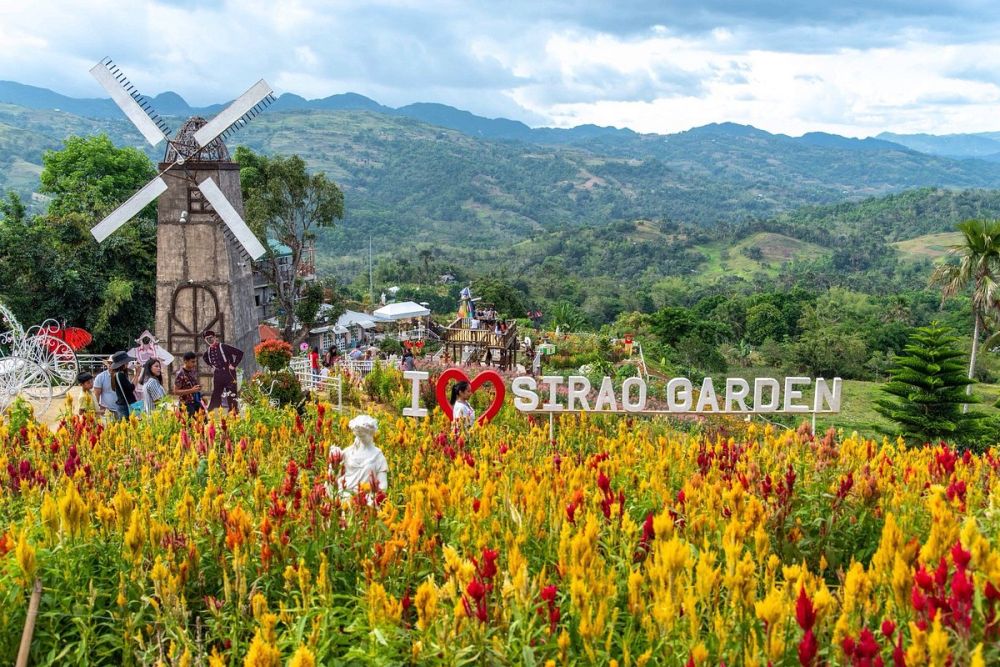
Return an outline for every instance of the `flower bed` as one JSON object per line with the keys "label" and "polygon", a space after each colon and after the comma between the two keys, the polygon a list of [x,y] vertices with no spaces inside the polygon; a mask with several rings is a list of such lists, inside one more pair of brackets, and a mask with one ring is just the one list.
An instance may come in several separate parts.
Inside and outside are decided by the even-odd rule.
{"label": "flower bed", "polygon": [[0,432],[0,663],[14,663],[33,579],[44,585],[30,664],[100,663],[185,665],[376,664],[727,664],[995,664],[1000,657],[996,611],[1000,582],[998,453],[959,455],[945,446],[914,450],[893,443],[773,431],[735,422],[714,422],[696,434],[681,432],[665,421],[605,417],[561,418],[555,444],[548,441],[548,425],[506,412],[497,424],[453,440],[445,423],[384,416],[377,440],[390,463],[389,488],[380,507],[331,499],[326,495],[328,445],[351,443],[346,417],[314,405],[304,415],[260,408],[249,418],[185,425],[168,413],[105,428],[79,417],[54,434],[32,424]]}

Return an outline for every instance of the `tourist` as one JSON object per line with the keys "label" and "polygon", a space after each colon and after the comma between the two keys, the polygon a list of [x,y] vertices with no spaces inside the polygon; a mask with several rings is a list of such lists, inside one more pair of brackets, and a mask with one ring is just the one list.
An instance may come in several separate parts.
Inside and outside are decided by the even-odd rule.
{"label": "tourist", "polygon": [[335,366],[337,359],[337,350],[336,346],[330,346],[328,349],[324,358],[324,366],[329,368]]}
{"label": "tourist", "polygon": [[116,411],[121,418],[125,419],[131,414],[140,414],[143,408],[143,403],[137,400],[135,392],[135,386],[129,377],[127,370],[129,362],[136,360],[125,351],[117,352],[112,356],[111,373],[111,387],[117,399],[116,406]]}
{"label": "tourist", "polygon": [[321,364],[320,359],[319,348],[314,345],[308,355],[309,366],[310,366],[313,385],[316,386],[319,381]]}
{"label": "tourist", "polygon": [[237,376],[236,369],[243,357],[243,352],[238,348],[222,343],[214,331],[209,330],[204,333],[204,338],[209,346],[202,356],[203,360],[213,369],[213,390],[208,409],[213,410],[223,406],[232,411],[238,411],[237,392]]}
{"label": "tourist", "polygon": [[93,389],[99,415],[113,421],[122,417],[117,406],[117,398],[111,384],[111,374],[110,370],[112,362],[112,357],[108,357],[104,362],[104,369],[95,377],[93,383]]}
{"label": "tourist", "polygon": [[88,372],[82,372],[77,375],[76,381],[81,390],[81,393],[77,411],[78,415],[92,414],[96,413],[97,408],[93,391],[94,385],[94,376]]}
{"label": "tourist", "polygon": [[405,371],[411,371],[415,370],[415,358],[411,349],[407,348],[403,353],[402,360],[402,369]]}
{"label": "tourist", "polygon": [[144,412],[149,415],[154,411],[157,402],[167,396],[167,393],[163,386],[162,365],[159,359],[153,357],[144,364],[142,373],[140,377],[140,383],[142,388]]}
{"label": "tourist", "polygon": [[364,352],[362,352],[360,343],[357,343],[353,350],[349,354],[350,359],[354,361],[360,361],[364,356]]}
{"label": "tourist", "polygon": [[203,410],[201,388],[197,372],[197,355],[192,351],[188,351],[183,356],[182,366],[175,375],[173,393],[180,398],[181,403],[185,408],[189,416],[194,416],[198,411]]}
{"label": "tourist", "polygon": [[451,388],[450,401],[453,411],[452,421],[456,430],[465,429],[471,427],[475,421],[475,411],[468,402],[472,394],[472,388],[470,382],[464,380],[455,383]]}

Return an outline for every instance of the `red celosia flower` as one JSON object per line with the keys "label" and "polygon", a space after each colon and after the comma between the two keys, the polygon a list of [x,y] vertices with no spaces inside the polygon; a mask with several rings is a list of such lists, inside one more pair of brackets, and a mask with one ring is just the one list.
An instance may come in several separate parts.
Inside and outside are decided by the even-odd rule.
{"label": "red celosia flower", "polygon": [[603,471],[598,474],[597,484],[601,491],[606,495],[610,493],[610,481]]}
{"label": "red celosia flower", "polygon": [[922,590],[931,590],[933,586],[933,578],[923,565],[914,573],[914,581]]}
{"label": "red celosia flower", "polygon": [[496,561],[498,557],[498,552],[494,550],[484,548],[481,555],[482,560],[478,567],[479,574],[484,579],[491,579],[497,574]]}
{"label": "red celosia flower", "polygon": [[540,593],[540,596],[544,602],[545,601],[551,604],[555,602],[556,597],[557,593],[557,586],[553,584],[543,588]]}
{"label": "red celosia flower", "polygon": [[960,570],[964,570],[971,560],[971,553],[963,548],[960,542],[956,542],[951,549],[952,558],[955,564]]}
{"label": "red celosia flower", "polygon": [[801,667],[811,667],[818,652],[818,643],[812,629],[807,629],[798,645],[798,656]]}
{"label": "red celosia flower", "polygon": [[816,618],[815,610],[811,601],[805,591],[804,587],[800,587],[800,591],[796,605],[796,619],[799,625],[803,630],[807,631],[811,630],[815,622]]}
{"label": "red celosia flower", "polygon": [[890,619],[885,619],[881,625],[881,631],[883,635],[887,638],[891,638],[895,630],[895,624]]}
{"label": "red celosia flower", "polygon": [[474,600],[478,602],[480,600],[486,595],[486,588],[481,582],[474,578],[468,585],[465,592]]}

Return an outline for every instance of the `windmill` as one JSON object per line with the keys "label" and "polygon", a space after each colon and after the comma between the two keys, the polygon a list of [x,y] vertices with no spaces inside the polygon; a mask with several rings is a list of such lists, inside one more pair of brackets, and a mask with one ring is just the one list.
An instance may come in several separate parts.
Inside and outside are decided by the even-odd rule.
{"label": "windmill", "polygon": [[[179,151],[168,136],[169,130],[166,124],[110,58],[106,58],[91,68],[90,72],[149,143],[154,146],[164,140],[173,145],[175,158],[152,180],[90,230],[99,243],[104,240],[167,190],[168,186],[163,177],[166,172],[182,167],[188,160],[209,148],[216,139],[224,139],[245,125],[274,101],[273,91],[263,79],[259,81],[194,133],[195,149],[191,154],[189,145]],[[258,259],[265,253],[265,249],[213,179],[209,176],[196,185],[235,240],[239,242],[251,259]]]}
{"label": "windmill", "polygon": [[[243,207],[238,165],[232,161],[223,140],[248,123],[275,100],[271,87],[260,80],[210,120],[192,116],[175,134],[113,61],[106,58],[89,70],[150,145],[168,144],[157,175],[91,230],[100,243],[155,200],[157,207],[156,319],[154,333],[172,355],[179,357],[189,350],[198,354],[205,348],[201,333],[210,328],[227,342],[249,352],[259,340],[255,307],[255,287],[250,260],[261,258],[266,250],[242,218]],[[251,373],[256,367],[253,354],[244,354],[243,373]],[[210,375],[202,380],[203,387],[210,383]]]}

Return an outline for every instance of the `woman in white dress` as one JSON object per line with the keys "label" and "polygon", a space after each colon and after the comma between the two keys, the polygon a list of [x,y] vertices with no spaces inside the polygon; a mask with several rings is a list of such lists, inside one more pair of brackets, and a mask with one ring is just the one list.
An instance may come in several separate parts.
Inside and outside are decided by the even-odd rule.
{"label": "woman in white dress", "polygon": [[475,422],[475,412],[468,401],[472,394],[472,390],[470,382],[462,380],[454,384],[451,389],[450,402],[452,406],[453,414],[452,420],[456,429],[466,429],[471,427]]}
{"label": "woman in white dress", "polygon": [[157,403],[167,395],[163,386],[162,367],[161,363],[159,359],[154,358],[147,361],[144,366],[140,379],[140,384],[142,388],[142,398],[144,406],[144,413],[151,414],[154,410]]}

